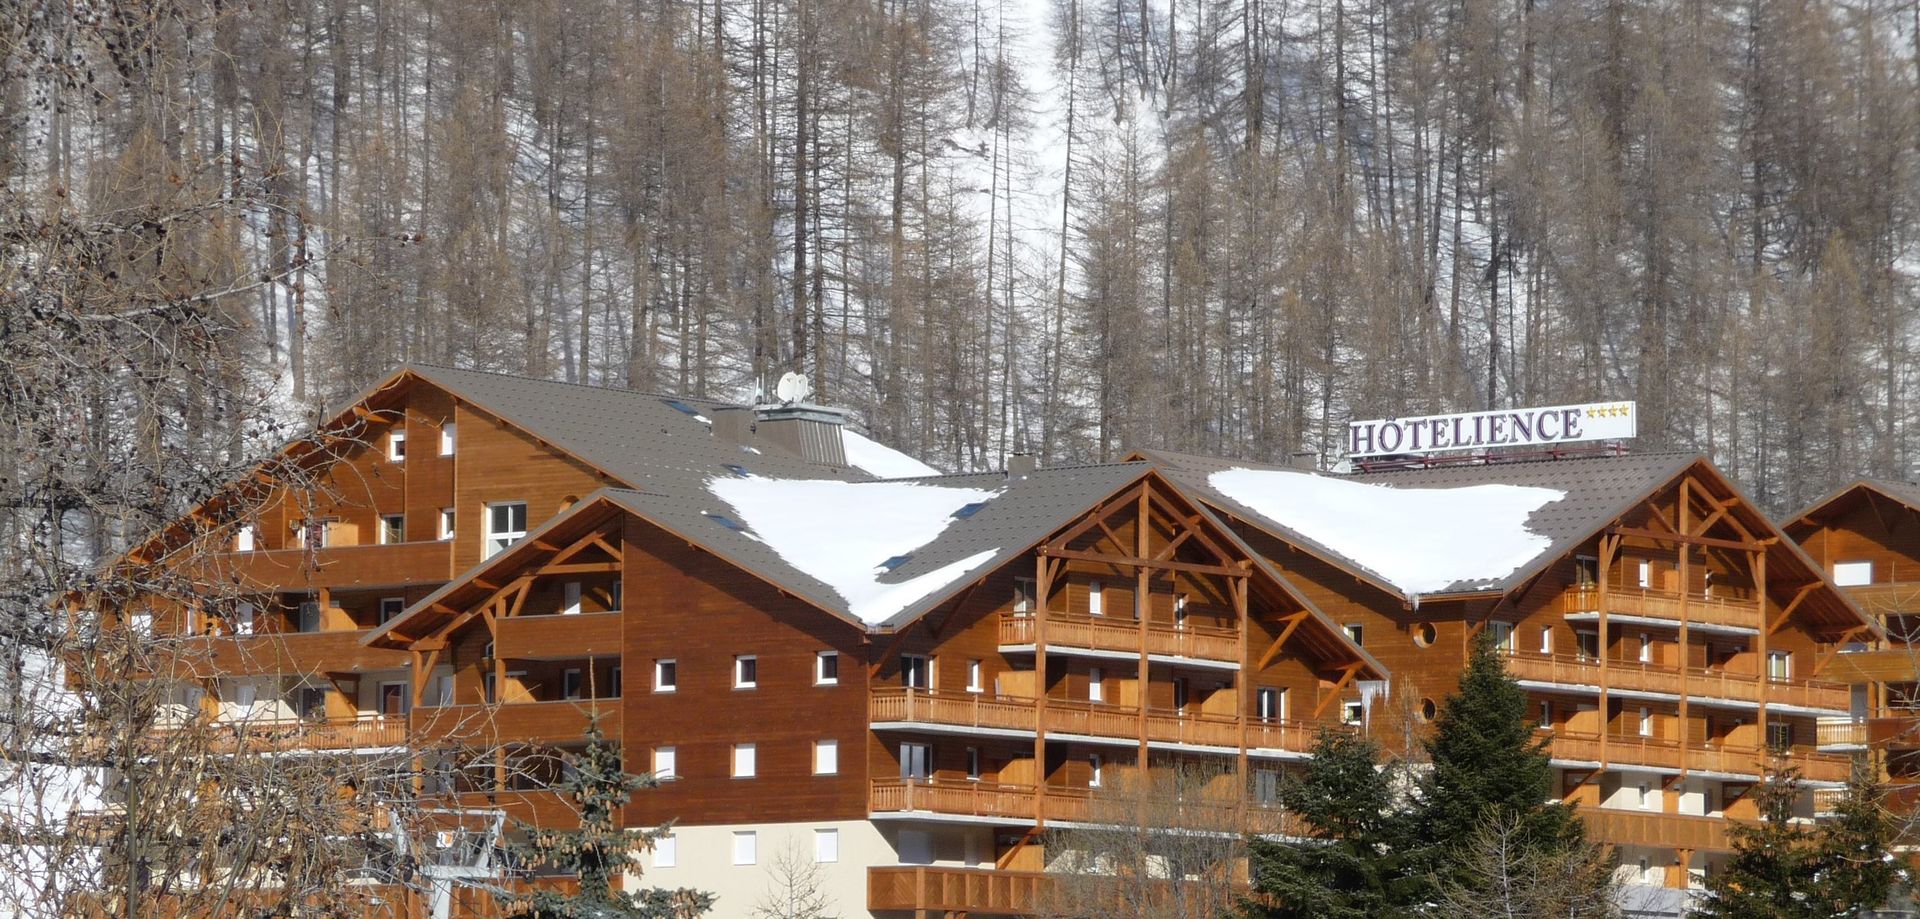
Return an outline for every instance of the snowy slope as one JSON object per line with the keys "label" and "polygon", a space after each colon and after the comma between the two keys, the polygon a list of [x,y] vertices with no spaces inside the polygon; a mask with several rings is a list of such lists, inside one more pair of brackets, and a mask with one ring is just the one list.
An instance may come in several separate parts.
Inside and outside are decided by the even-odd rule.
{"label": "snowy slope", "polygon": [[1448,488],[1397,488],[1299,472],[1237,468],[1212,473],[1207,481],[1226,496],[1356,562],[1409,595],[1430,593],[1458,585],[1485,585],[1506,577],[1548,548],[1552,540],[1527,528],[1528,518],[1540,508],[1567,495],[1556,489],[1495,484]]}
{"label": "snowy slope", "polygon": [[966,505],[991,501],[996,491],[900,482],[849,482],[830,480],[793,480],[752,477],[711,479],[707,490],[730,506],[748,530],[794,568],[828,585],[846,601],[850,614],[865,622],[877,625],[991,560],[999,550],[984,551],[905,581],[883,581],[890,571],[882,563],[911,553],[933,541],[956,519],[952,515]]}

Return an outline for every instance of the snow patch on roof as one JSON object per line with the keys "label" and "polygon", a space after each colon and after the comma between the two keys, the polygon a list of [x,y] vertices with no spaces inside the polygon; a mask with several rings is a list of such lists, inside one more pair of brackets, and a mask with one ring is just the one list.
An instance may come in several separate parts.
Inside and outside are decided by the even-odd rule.
{"label": "snow patch on roof", "polygon": [[842,432],[846,458],[851,465],[881,479],[914,478],[941,475],[940,471],[906,454],[843,427]]}
{"label": "snow patch on roof", "polygon": [[848,613],[869,624],[880,624],[991,560],[999,549],[986,550],[904,581],[883,581],[890,569],[882,563],[901,560],[940,537],[964,505],[992,501],[997,491],[901,482],[856,482],[749,477],[709,479],[708,491],[731,507],[750,532],[794,568],[828,585],[846,601]]}
{"label": "snow patch on roof", "polygon": [[1527,528],[1528,518],[1543,506],[1566,497],[1566,492],[1548,488],[1493,484],[1446,488],[1399,488],[1293,471],[1236,468],[1211,473],[1208,483],[1229,498],[1356,562],[1409,595],[1483,587],[1497,583],[1550,547],[1551,539]]}

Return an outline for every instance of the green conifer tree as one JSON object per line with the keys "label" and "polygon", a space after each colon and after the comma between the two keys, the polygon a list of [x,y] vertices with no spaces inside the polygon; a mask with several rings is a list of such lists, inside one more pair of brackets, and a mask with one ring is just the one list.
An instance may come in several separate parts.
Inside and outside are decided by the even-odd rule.
{"label": "green conifer tree", "polygon": [[1763,821],[1732,828],[1734,852],[1723,870],[1707,877],[1705,892],[1690,915],[1696,919],[1827,919],[1870,915],[1886,907],[1905,880],[1903,866],[1890,851],[1897,830],[1881,799],[1882,792],[1863,763],[1855,771],[1831,821],[1813,827],[1792,822],[1802,790],[1799,774],[1791,768],[1774,770],[1754,794]]}
{"label": "green conifer tree", "polygon": [[1283,802],[1302,822],[1308,839],[1301,841],[1253,840],[1250,851],[1260,901],[1247,907],[1248,915],[1279,919],[1387,919],[1405,915],[1426,897],[1428,887],[1409,861],[1414,829],[1403,801],[1394,786],[1394,772],[1379,768],[1380,751],[1375,742],[1344,733],[1323,733],[1303,774],[1283,787]]}
{"label": "green conifer tree", "polygon": [[1477,838],[1490,824],[1503,823],[1510,826],[1518,852],[1566,851],[1584,843],[1584,828],[1569,806],[1559,803],[1555,775],[1542,739],[1535,736],[1525,691],[1505,671],[1503,661],[1489,638],[1483,638],[1475,647],[1456,693],[1449,696],[1437,715],[1433,732],[1425,744],[1432,764],[1421,791],[1417,825],[1426,848],[1424,861],[1438,884],[1471,883],[1467,841]]}
{"label": "green conifer tree", "polygon": [[702,891],[649,888],[634,893],[623,890],[625,874],[638,872],[635,856],[649,850],[669,828],[624,828],[619,825],[620,811],[635,791],[657,787],[657,779],[624,772],[618,747],[605,739],[596,720],[588,726],[586,747],[580,754],[568,757],[569,775],[555,787],[574,802],[581,822],[577,831],[536,827],[516,821],[523,838],[508,845],[518,864],[546,866],[578,877],[578,892],[569,895],[545,889],[529,893],[503,892],[497,896],[505,914],[513,919],[685,919],[705,913],[712,906],[713,896]]}

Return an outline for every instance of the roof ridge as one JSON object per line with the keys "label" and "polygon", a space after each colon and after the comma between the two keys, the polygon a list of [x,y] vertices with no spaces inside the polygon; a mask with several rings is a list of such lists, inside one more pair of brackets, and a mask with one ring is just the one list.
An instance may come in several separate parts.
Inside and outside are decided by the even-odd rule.
{"label": "roof ridge", "polygon": [[526,382],[548,384],[661,399],[672,399],[689,402],[697,402],[710,405],[743,408],[752,408],[747,403],[666,392],[554,379],[496,370],[460,367],[421,361],[406,361],[401,365],[401,369],[420,369],[430,371],[447,371],[488,376]]}

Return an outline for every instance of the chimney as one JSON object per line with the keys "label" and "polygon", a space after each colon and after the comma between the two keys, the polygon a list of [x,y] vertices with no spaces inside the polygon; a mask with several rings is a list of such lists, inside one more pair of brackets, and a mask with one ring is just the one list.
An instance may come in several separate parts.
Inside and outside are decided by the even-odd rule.
{"label": "chimney", "polygon": [[711,428],[712,435],[728,442],[743,445],[751,445],[755,415],[754,409],[743,406],[716,406],[705,411],[712,423]]}
{"label": "chimney", "polygon": [[751,429],[757,438],[815,465],[843,467],[848,465],[841,428],[847,415],[843,410],[798,402],[758,406],[754,409],[755,421]]}
{"label": "chimney", "polygon": [[1290,468],[1306,471],[1318,471],[1317,453],[1313,451],[1296,451],[1289,454],[1286,465]]}
{"label": "chimney", "polygon": [[1037,457],[1031,453],[1022,451],[1010,453],[1007,458],[1006,465],[1006,476],[1010,478],[1023,477],[1030,475],[1037,471],[1038,466]]}

